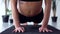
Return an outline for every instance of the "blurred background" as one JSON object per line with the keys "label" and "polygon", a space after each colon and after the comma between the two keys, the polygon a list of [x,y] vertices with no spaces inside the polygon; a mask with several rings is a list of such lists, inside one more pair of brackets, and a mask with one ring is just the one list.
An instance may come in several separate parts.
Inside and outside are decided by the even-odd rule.
{"label": "blurred background", "polygon": [[[10,0],[0,0],[0,33],[7,29],[8,28],[14,25],[11,23],[13,22],[11,13],[11,9]],[[60,0],[52,0],[51,7],[51,12],[49,22],[48,24],[60,30]],[[56,22],[52,21],[52,17],[57,17],[57,21]],[[44,1],[43,2],[43,6],[42,4],[43,10],[45,8]],[[28,24],[33,24],[33,22],[29,23],[28,21]],[[4,17],[8,16],[7,17],[7,18]],[[55,20],[54,18],[53,20]],[[42,24],[41,22],[40,24]]]}

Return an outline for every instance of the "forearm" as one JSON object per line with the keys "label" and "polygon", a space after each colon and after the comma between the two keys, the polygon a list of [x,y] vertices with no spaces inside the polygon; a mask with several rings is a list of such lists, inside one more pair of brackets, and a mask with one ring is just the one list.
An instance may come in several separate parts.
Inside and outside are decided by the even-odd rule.
{"label": "forearm", "polygon": [[18,15],[17,4],[17,0],[11,0],[11,5],[12,11],[13,23],[15,27],[19,27],[20,26],[19,21]]}
{"label": "forearm", "polygon": [[50,15],[51,7],[51,1],[49,1],[47,5],[47,2],[45,6],[44,16],[42,25],[43,27],[47,27]]}
{"label": "forearm", "polygon": [[46,7],[45,9],[43,21],[42,26],[47,26],[49,20],[50,14],[50,8],[48,8]]}

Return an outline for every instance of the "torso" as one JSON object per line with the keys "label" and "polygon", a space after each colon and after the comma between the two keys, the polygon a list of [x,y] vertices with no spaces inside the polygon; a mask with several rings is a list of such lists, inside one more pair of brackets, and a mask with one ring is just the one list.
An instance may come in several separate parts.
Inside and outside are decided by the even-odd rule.
{"label": "torso", "polygon": [[19,5],[18,12],[23,15],[29,17],[34,16],[40,13],[42,9],[42,1],[19,1]]}

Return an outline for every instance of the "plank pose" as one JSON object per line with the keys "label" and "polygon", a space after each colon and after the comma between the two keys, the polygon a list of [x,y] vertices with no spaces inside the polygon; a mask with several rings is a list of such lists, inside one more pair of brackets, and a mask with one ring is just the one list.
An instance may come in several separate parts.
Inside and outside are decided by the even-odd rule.
{"label": "plank pose", "polygon": [[24,27],[20,26],[21,23],[25,24],[26,26],[28,21],[29,22],[33,21],[34,22],[34,26],[35,25],[41,22],[42,21],[43,22],[41,27],[39,27],[39,32],[46,32],[44,31],[48,32],[52,32],[52,30],[49,30],[47,27],[49,19],[51,6],[51,0],[44,0],[45,2],[45,9],[43,14],[42,3],[43,0],[18,0],[20,1],[16,0],[11,0],[11,4],[12,12],[13,20],[14,22],[13,23],[15,27],[15,30],[13,31],[18,32],[16,31],[20,32],[24,32],[25,31]]}

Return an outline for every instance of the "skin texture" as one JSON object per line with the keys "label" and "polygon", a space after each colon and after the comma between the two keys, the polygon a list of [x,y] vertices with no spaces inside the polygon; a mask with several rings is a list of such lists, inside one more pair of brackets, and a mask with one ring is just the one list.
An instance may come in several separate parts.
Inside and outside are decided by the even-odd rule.
{"label": "skin texture", "polygon": [[[15,27],[14,32],[18,32],[16,31],[20,32],[24,32],[25,31],[23,26],[22,28],[20,25],[19,16],[18,18],[18,13],[25,15],[23,16],[31,17],[36,15],[40,13],[42,8],[42,1],[36,2],[19,2],[19,7],[17,9],[17,0],[10,0],[11,2],[11,6],[12,10],[13,22],[15,23],[13,23]],[[49,30],[47,27],[49,19],[51,7],[51,0],[45,0],[45,5],[44,16],[42,22],[43,22],[41,27],[39,27],[39,32],[46,32],[44,31],[48,32],[52,32],[52,30]]]}
{"label": "skin texture", "polygon": [[42,1],[32,2],[20,1],[18,10],[20,10],[19,13],[24,15],[28,17],[34,16],[40,13],[42,8]]}

